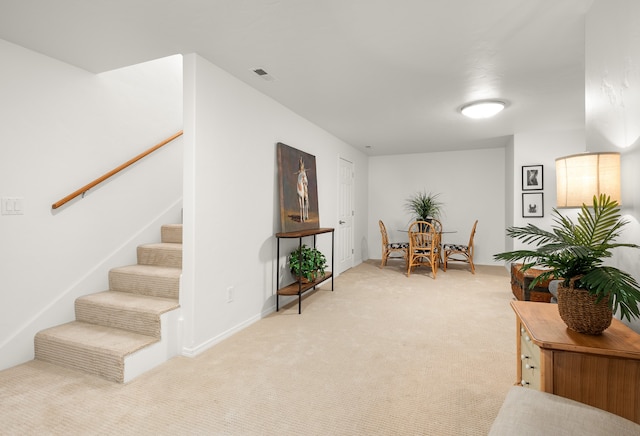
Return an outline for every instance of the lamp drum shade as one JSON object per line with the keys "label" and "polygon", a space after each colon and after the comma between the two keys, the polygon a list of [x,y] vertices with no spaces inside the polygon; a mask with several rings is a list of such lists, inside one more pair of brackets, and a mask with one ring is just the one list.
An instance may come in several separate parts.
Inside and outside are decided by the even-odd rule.
{"label": "lamp drum shade", "polygon": [[587,153],[567,156],[556,159],[557,208],[569,208],[580,207],[584,204],[588,205],[592,204],[594,195],[604,194],[609,196],[620,204],[620,154],[613,152],[606,152],[602,153]]}

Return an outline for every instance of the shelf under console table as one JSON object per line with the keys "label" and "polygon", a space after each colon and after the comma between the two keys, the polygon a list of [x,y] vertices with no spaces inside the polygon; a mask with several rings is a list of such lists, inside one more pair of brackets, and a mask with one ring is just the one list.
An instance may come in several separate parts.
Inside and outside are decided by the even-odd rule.
{"label": "shelf under console table", "polygon": [[[299,315],[301,312],[301,306],[302,294],[310,290],[314,289],[319,285],[327,280],[331,279],[331,290],[334,290],[333,276],[334,262],[334,228],[317,228],[290,232],[283,232],[274,234],[277,240],[277,272],[276,285],[279,287],[276,293],[276,310],[279,311],[279,298],[281,295],[286,296],[298,296],[298,303]],[[308,283],[304,283],[300,280],[280,288],[280,239],[299,239],[298,248],[302,247],[303,238],[308,237],[313,237],[313,248],[316,248],[316,236],[320,234],[331,233],[331,270],[326,272],[322,277],[318,277],[313,281]]]}

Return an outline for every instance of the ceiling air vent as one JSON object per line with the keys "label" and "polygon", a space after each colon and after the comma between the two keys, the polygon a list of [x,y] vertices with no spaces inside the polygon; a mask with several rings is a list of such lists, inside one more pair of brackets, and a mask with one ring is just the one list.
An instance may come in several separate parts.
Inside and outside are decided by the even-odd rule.
{"label": "ceiling air vent", "polygon": [[263,79],[267,81],[271,81],[275,80],[269,73],[262,68],[255,68],[251,70],[257,75]]}

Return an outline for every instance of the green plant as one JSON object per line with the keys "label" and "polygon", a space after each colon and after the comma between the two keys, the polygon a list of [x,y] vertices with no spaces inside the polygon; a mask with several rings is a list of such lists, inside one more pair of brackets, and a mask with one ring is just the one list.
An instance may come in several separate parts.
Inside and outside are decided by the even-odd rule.
{"label": "green plant", "polygon": [[439,219],[442,211],[443,203],[437,200],[440,194],[426,193],[426,190],[415,194],[407,199],[405,205],[406,210],[410,212],[415,220],[427,221],[431,218]]}
{"label": "green plant", "polygon": [[522,227],[509,227],[506,235],[524,242],[534,244],[537,248],[530,250],[518,250],[494,255],[495,260],[522,261],[524,270],[536,265],[549,268],[532,281],[532,287],[541,281],[561,277],[564,286],[568,286],[571,279],[576,278],[576,286],[596,296],[598,301],[608,298],[608,304],[615,313],[619,308],[621,316],[629,320],[640,316],[640,286],[631,275],[614,267],[603,265],[604,259],[611,257],[611,249],[619,247],[640,248],[636,244],[614,242],[627,222],[621,218],[619,204],[603,193],[598,197],[594,195],[592,208],[583,203],[577,218],[577,224],[553,209],[554,223],[551,232],[543,230],[532,224]]}
{"label": "green plant", "polygon": [[317,274],[324,275],[327,264],[326,257],[318,250],[314,248],[311,248],[303,244],[302,246],[290,253],[289,258],[290,269],[294,276],[298,278],[303,277],[310,281],[314,280]]}

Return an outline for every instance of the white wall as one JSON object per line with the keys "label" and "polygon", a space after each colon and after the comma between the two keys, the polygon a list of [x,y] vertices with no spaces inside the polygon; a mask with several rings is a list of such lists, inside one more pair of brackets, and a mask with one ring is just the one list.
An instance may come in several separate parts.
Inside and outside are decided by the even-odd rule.
{"label": "white wall", "polygon": [[[473,220],[479,220],[475,243],[476,247],[475,260],[477,264],[497,264],[493,259],[493,255],[499,252],[521,248],[524,244],[505,236],[505,229],[510,226],[524,226],[531,222],[543,228],[549,228],[552,222],[551,215],[552,208],[556,206],[555,159],[562,156],[586,151],[584,130],[575,130],[548,132],[544,131],[516,134],[505,149],[496,149],[372,157],[369,166],[369,257],[378,259],[381,255],[380,234],[377,222],[381,218],[386,226],[392,241],[406,240],[406,233],[399,231],[406,228],[411,216],[404,207],[406,199],[418,190],[442,194],[438,197],[445,203],[443,221],[443,227],[459,231],[454,235],[445,235],[445,242],[466,242]],[[543,165],[544,218],[522,218],[522,166]]]}
{"label": "white wall", "polygon": [[[514,135],[513,172],[513,178],[511,184],[514,188],[513,193],[513,212],[512,225],[521,227],[531,223],[549,231],[553,223],[552,211],[556,206],[556,182],[555,159],[564,156],[579,153],[586,151],[584,130],[578,130],[547,132],[533,132]],[[539,191],[522,191],[522,167],[531,165],[543,165],[543,192],[544,217],[531,217],[523,218],[522,213],[522,192],[541,192]],[[526,246],[521,241],[513,240],[513,249],[519,249]]]}
{"label": "white wall", "polygon": [[[184,189],[185,221],[183,285],[181,300],[184,316],[184,354],[196,354],[275,309],[275,284],[276,244],[275,233],[280,231],[276,143],[281,142],[316,156],[320,219],[320,227],[337,227],[338,157],[354,162],[356,175],[355,256],[357,265],[363,256],[358,243],[366,234],[367,159],[365,155],[324,131],[195,54],[184,56],[185,184]],[[330,253],[330,239],[318,235],[318,246],[325,253]],[[226,303],[228,286],[234,288],[234,302]],[[292,244],[283,243],[281,266]]]}
{"label": "white wall", "polygon": [[374,157],[370,158],[369,173],[369,258],[381,259],[381,238],[377,220],[383,220],[392,241],[406,240],[407,234],[399,230],[407,229],[412,217],[405,207],[406,200],[418,191],[424,191],[441,194],[438,199],[444,203],[444,212],[441,218],[444,230],[456,230],[457,234],[444,234],[444,243],[453,242],[467,243],[473,222],[479,220],[476,234],[474,259],[477,264],[494,264],[492,255],[504,249],[505,209],[505,150],[500,148],[469,151],[444,152]]}
{"label": "white wall", "polygon": [[[621,153],[622,211],[629,223],[619,241],[640,244],[640,3],[636,0],[597,0],[587,14],[586,37],[586,114],[587,147],[589,151],[617,151]],[[631,274],[640,282],[640,250],[623,248],[615,251],[612,264]],[[640,319],[630,324],[640,333]]]}
{"label": "white wall", "polygon": [[[517,203],[515,193],[519,187],[514,185],[515,175],[515,147],[513,135],[505,148],[505,189],[506,193],[505,202],[505,229],[514,225],[514,211]],[[507,236],[505,231],[503,232],[504,244],[504,251],[512,251],[514,246],[513,239]]]}
{"label": "white wall", "polygon": [[182,190],[182,140],[167,146],[87,194],[85,198],[52,212],[51,204],[176,132],[182,128],[182,102],[181,57],[175,57],[98,75],[92,74],[4,41],[0,39],[0,120],[0,196],[24,197],[24,215],[0,215],[0,370],[33,358],[33,337],[37,331],[74,319],[73,302],[78,296],[107,289],[107,272],[109,268],[135,262],[135,245],[159,240],[159,225],[179,219]]}

